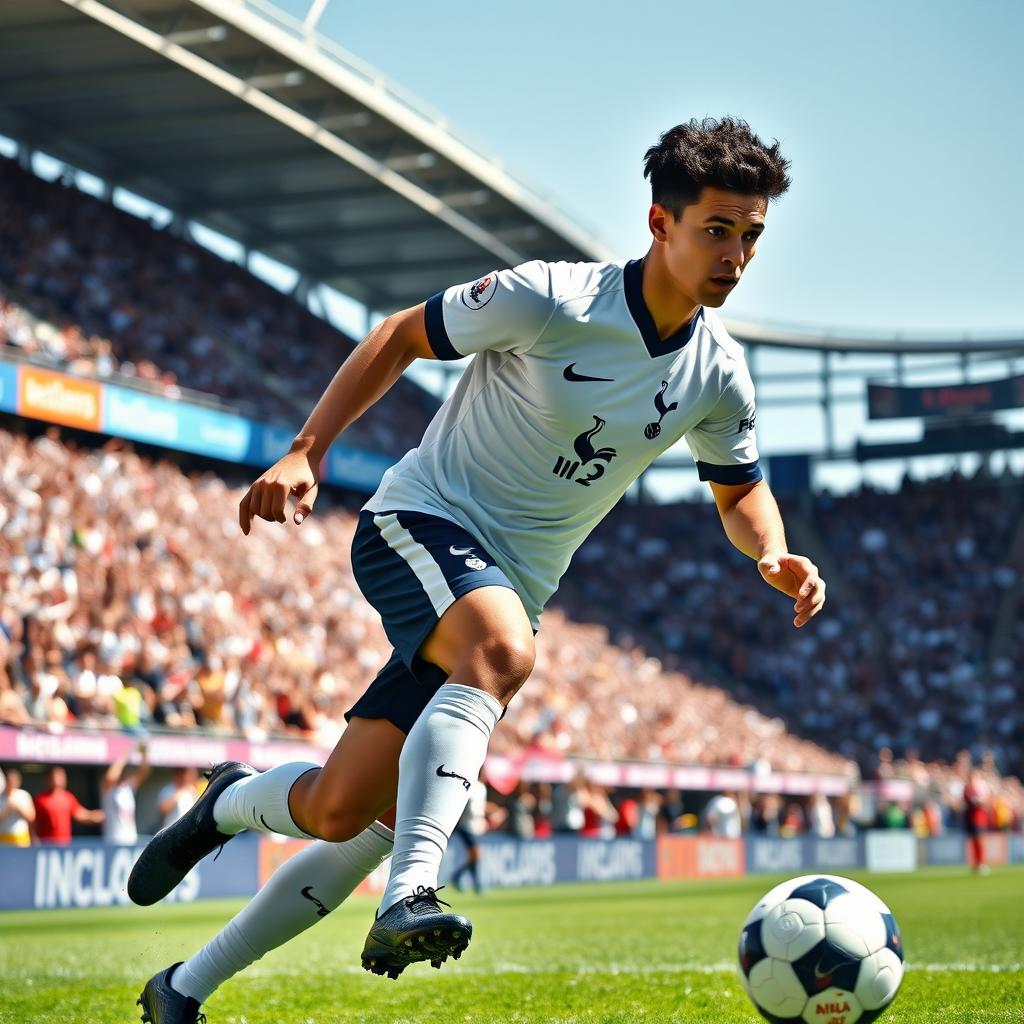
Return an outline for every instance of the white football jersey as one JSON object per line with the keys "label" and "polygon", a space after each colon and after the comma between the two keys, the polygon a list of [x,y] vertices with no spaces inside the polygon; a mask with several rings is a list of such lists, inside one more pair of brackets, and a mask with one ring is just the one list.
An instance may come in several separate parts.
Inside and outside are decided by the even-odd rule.
{"label": "white football jersey", "polygon": [[687,441],[702,479],[733,485],[761,479],[754,433],[754,390],[741,347],[729,336],[715,312],[704,308],[677,334],[661,341],[642,295],[642,263],[527,263],[436,294],[425,305],[429,343],[440,360],[476,355],[452,393],[427,428],[420,444],[389,470],[365,508],[376,513],[407,509],[451,519],[476,536],[516,587],[534,624],[580,544],[653,460],[683,437]]}

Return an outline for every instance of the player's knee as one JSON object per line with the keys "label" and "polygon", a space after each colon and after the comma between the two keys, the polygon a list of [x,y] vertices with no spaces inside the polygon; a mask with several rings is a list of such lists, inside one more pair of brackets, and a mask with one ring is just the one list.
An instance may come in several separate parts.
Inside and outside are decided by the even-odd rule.
{"label": "player's knee", "polygon": [[328,842],[337,843],[345,842],[358,836],[376,817],[372,811],[356,808],[329,806],[319,808],[314,817],[315,833],[318,837]]}
{"label": "player's knee", "polygon": [[[502,702],[507,702],[521,687],[533,670],[535,659],[535,648],[532,637],[524,638],[513,636],[499,636],[488,638],[475,646],[469,658],[472,681],[494,695]],[[453,681],[459,681],[459,676],[453,672]]]}

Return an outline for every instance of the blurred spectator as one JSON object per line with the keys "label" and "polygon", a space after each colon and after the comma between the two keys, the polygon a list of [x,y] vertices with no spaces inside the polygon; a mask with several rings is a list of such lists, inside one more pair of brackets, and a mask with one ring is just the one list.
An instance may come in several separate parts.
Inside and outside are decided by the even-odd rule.
{"label": "blurred spectator", "polygon": [[704,831],[716,836],[728,838],[739,838],[742,834],[742,821],[739,803],[736,794],[731,792],[714,795],[708,802],[702,815]]}
{"label": "blurred spectator", "polygon": [[487,831],[486,811],[487,807],[487,786],[478,779],[471,784],[467,804],[453,833],[462,840],[465,850],[465,861],[452,873],[452,882],[459,891],[463,888],[462,879],[468,871],[476,894],[483,892],[479,869],[480,848],[478,838]]}
{"label": "blurred spectator", "polygon": [[752,831],[763,835],[777,837],[780,830],[781,799],[776,793],[758,795],[753,801],[751,814],[750,827]]}
{"label": "blurred spectator", "polygon": [[138,767],[130,764],[131,750],[127,751],[108,768],[101,784],[103,819],[103,837],[107,842],[125,845],[134,845],[138,839],[136,819],[136,795],[139,788],[149,775],[148,744],[143,740],[136,746],[141,758]]}
{"label": "blurred spectator", "polygon": [[615,824],[618,818],[618,812],[609,798],[607,788],[584,779],[578,790],[578,796],[583,812],[583,823],[577,834],[583,838],[612,838],[615,833]]}
{"label": "blurred spectator", "polygon": [[195,804],[198,795],[197,791],[198,773],[194,767],[182,767],[173,769],[170,781],[157,793],[157,808],[161,818],[161,828],[165,828],[177,821],[181,816]]}
{"label": "blurred spectator", "polygon": [[35,833],[41,843],[56,844],[68,844],[72,839],[72,821],[82,824],[102,824],[105,817],[104,811],[100,809],[92,810],[85,808],[67,788],[67,778],[65,768],[58,766],[51,766],[46,770],[47,788],[33,797],[36,814]]}
{"label": "blurred spectator", "polygon": [[969,838],[970,859],[974,872],[985,873],[989,870],[985,858],[983,834],[989,827],[989,812],[988,807],[991,796],[987,783],[980,772],[970,771],[963,791],[964,809],[964,826]]}
{"label": "blurred spectator", "polygon": [[641,791],[638,806],[638,815],[636,827],[633,834],[640,838],[649,839],[655,837],[659,831],[659,825],[661,820],[662,796],[656,789],[646,788]]}
{"label": "blurred spectator", "polygon": [[823,793],[819,792],[811,797],[808,810],[808,829],[811,834],[820,838],[833,838],[836,833],[835,822],[831,803]]}
{"label": "blurred spectator", "polygon": [[31,841],[31,829],[36,817],[34,804],[30,795],[21,787],[22,777],[19,769],[12,767],[5,772],[0,769],[0,844],[20,846],[29,846]]}

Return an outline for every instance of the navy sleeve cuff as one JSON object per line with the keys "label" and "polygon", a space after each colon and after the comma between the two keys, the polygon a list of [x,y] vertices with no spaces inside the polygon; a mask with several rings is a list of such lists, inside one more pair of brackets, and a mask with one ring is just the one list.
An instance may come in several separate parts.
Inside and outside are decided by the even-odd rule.
{"label": "navy sleeve cuff", "polygon": [[760,481],[764,477],[758,462],[736,465],[718,465],[697,461],[698,476],[701,481],[708,481],[726,485],[738,485]]}
{"label": "navy sleeve cuff", "polygon": [[437,359],[447,361],[461,359],[463,355],[455,349],[450,340],[444,323],[443,312],[443,293],[437,293],[427,300],[425,307],[425,322],[428,341]]}

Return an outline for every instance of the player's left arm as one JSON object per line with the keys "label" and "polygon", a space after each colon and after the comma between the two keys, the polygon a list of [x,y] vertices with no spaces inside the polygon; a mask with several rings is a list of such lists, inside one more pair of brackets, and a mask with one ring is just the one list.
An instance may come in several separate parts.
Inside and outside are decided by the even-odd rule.
{"label": "player's left arm", "polygon": [[755,482],[732,485],[709,482],[727,537],[736,548],[757,562],[759,571],[766,582],[794,599],[794,627],[802,627],[821,610],[825,600],[826,583],[819,576],[817,567],[807,557],[789,552],[782,520],[777,504],[766,482],[762,479]]}

